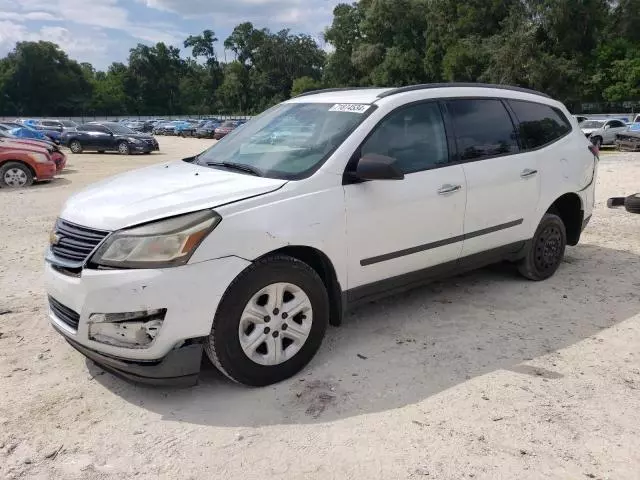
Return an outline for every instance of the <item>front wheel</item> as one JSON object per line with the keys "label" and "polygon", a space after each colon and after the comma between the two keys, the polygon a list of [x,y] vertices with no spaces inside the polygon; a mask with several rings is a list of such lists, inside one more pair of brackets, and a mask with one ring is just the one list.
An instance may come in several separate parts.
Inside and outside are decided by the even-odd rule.
{"label": "front wheel", "polygon": [[265,386],[285,380],[300,371],[313,357],[321,345],[329,321],[329,304],[327,291],[321,279],[315,271],[305,263],[291,257],[279,255],[265,258],[256,262],[239,275],[232,283],[223,297],[213,322],[212,330],[205,344],[205,350],[212,363],[231,380],[251,386]]}
{"label": "front wheel", "polygon": [[130,150],[129,145],[125,142],[120,142],[118,145],[118,152],[122,155],[128,155],[130,154]]}
{"label": "front wheel", "polygon": [[6,162],[0,169],[0,182],[1,186],[11,188],[17,188],[26,187],[32,185],[34,180],[34,177],[30,169],[25,164],[18,162]]}
{"label": "front wheel", "polygon": [[525,257],[519,263],[518,268],[521,274],[525,277],[531,280],[538,281],[544,280],[550,277],[555,273],[563,259],[566,246],[566,228],[561,218],[555,214],[547,213],[543,217],[532,240]]}

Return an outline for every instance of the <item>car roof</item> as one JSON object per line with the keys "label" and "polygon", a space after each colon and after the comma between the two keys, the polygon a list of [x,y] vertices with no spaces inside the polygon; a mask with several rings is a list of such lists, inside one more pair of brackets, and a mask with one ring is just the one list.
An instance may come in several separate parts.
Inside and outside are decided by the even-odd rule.
{"label": "car roof", "polygon": [[557,103],[546,94],[525,88],[513,86],[478,83],[434,83],[432,84],[423,84],[394,88],[372,88],[374,87],[328,89],[304,93],[287,101],[287,103],[357,103],[372,104],[384,99],[398,96],[432,98],[475,96],[491,96],[539,101],[543,103]]}

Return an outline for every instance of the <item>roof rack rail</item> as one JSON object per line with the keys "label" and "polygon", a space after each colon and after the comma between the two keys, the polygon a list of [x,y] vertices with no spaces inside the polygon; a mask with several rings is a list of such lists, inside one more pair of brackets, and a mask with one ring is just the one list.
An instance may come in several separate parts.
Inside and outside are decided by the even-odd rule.
{"label": "roof rack rail", "polygon": [[342,87],[338,88],[331,88],[315,90],[302,93],[292,98],[297,98],[316,94],[336,92],[343,91],[357,90],[378,89],[385,88],[383,87]]}
{"label": "roof rack rail", "polygon": [[459,87],[469,87],[490,88],[514,91],[542,96],[547,98],[551,98],[550,96],[544,93],[521,87],[506,85],[482,83],[465,83],[451,82],[449,83],[437,83],[414,85],[400,87],[380,93],[376,97],[380,99],[397,94],[419,90],[440,88]]}

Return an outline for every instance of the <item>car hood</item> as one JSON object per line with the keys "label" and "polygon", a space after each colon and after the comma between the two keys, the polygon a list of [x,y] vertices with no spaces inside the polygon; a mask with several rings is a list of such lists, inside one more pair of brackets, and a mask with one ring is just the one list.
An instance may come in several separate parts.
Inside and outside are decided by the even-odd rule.
{"label": "car hood", "polygon": [[37,149],[42,149],[48,151],[56,151],[56,145],[52,142],[48,142],[41,140],[25,138],[16,138],[14,139],[5,139],[4,141],[0,142],[0,146],[5,145],[8,143],[21,145],[25,146],[34,147]]}
{"label": "car hood", "polygon": [[41,146],[36,144],[28,144],[20,140],[12,141],[14,140],[6,140],[1,142],[0,143],[0,148],[7,149],[15,150],[19,150],[32,152],[39,153],[49,153],[49,149],[45,146]]}
{"label": "car hood", "polygon": [[112,231],[158,219],[218,206],[274,191],[286,184],[286,180],[265,178],[195,165],[182,161],[176,161],[152,166],[118,175],[95,184],[71,197],[67,202],[61,214],[61,218],[79,225],[97,229]]}

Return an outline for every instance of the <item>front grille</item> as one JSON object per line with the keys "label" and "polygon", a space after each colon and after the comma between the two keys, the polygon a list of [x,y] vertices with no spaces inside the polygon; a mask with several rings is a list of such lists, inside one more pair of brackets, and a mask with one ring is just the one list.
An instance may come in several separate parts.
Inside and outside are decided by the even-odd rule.
{"label": "front grille", "polygon": [[58,241],[51,246],[51,251],[55,256],[65,260],[76,262],[84,262],[89,255],[103,240],[110,232],[87,228],[73,224],[60,219],[56,222],[55,231]]}
{"label": "front grille", "polygon": [[50,308],[54,315],[58,319],[75,330],[77,330],[79,322],[80,316],[78,313],[68,307],[65,306],[53,298],[54,297],[49,296],[48,299]]}

